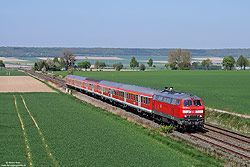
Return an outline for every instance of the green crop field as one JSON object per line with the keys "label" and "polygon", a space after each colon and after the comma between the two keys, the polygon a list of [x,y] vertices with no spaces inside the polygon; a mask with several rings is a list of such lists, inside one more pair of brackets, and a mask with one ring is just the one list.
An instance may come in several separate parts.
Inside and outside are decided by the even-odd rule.
{"label": "green crop field", "polygon": [[[173,86],[175,90],[182,91],[194,94],[202,98],[206,106],[214,108],[227,110],[233,112],[250,115],[250,101],[250,71],[197,71],[199,70],[191,71],[179,71],[163,70],[161,71],[149,71],[119,72],[107,72],[103,71],[95,72],[75,71],[75,75],[79,75],[81,76],[99,78],[112,81],[131,84],[139,85],[163,90],[165,86]],[[63,75],[67,75],[67,72],[54,72],[54,73]]]}
{"label": "green crop field", "polygon": [[22,72],[18,71],[8,70],[0,70],[0,76],[25,76],[26,74]]}
{"label": "green crop field", "polygon": [[[164,137],[153,131],[144,128],[136,124],[129,122],[122,118],[83,102],[69,95],[61,93],[0,93],[0,133],[1,137],[0,148],[0,164],[2,165],[8,162],[19,162],[28,166],[28,162],[32,161],[33,166],[54,166],[57,164],[60,166],[152,166],[219,166],[224,163],[179,142],[173,140],[168,137]],[[22,129],[15,107],[13,94],[16,97],[17,107],[23,122],[26,133],[29,146],[30,156],[30,160],[27,159],[26,146]],[[40,129],[38,130],[26,109],[22,100],[21,95],[23,96],[29,110]]]}

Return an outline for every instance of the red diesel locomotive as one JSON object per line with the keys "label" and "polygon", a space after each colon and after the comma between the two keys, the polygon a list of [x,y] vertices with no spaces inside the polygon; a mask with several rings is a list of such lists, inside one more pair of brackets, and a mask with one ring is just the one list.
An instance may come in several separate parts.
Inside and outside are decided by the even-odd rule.
{"label": "red diesel locomotive", "polygon": [[177,128],[185,129],[189,127],[200,128],[204,126],[204,106],[202,100],[198,97],[194,95],[178,91],[174,91],[172,87],[168,88],[166,86],[165,90],[160,90],[144,87],[139,86],[120,83],[112,82],[104,80],[92,78],[78,76],[72,75],[68,75],[66,78],[66,84],[68,88],[70,88],[91,93],[103,98],[116,102],[125,107],[129,106],[138,110],[138,112],[142,112],[152,116],[156,120],[164,122],[173,124]]}

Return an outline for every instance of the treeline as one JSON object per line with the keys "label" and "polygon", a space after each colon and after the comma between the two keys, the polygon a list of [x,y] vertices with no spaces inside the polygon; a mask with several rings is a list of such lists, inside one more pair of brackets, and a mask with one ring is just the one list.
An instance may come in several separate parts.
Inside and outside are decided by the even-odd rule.
{"label": "treeline", "polygon": [[[47,71],[51,71],[68,70],[70,74],[71,73],[76,70],[83,69],[87,70],[88,69],[91,67],[91,63],[89,61],[85,61],[79,62],[76,66],[75,62],[76,62],[75,54],[70,50],[64,50],[61,54],[61,58],[55,57],[52,59],[48,58],[47,60],[40,60],[35,62],[33,67],[32,70],[37,71],[43,71],[43,72]],[[106,67],[107,66],[105,62],[102,62],[96,61],[94,67],[94,68],[99,69],[99,68],[102,69]],[[121,63],[117,63],[112,65],[112,67],[118,71],[119,71],[123,68],[123,64]]]}
{"label": "treeline", "polygon": [[[85,61],[79,62],[76,66],[75,62],[76,62],[75,54],[70,50],[64,50],[61,54],[60,58],[56,57],[53,59],[49,59],[41,61],[36,61],[34,65],[33,70],[38,71],[46,71],[50,70],[51,71],[66,70],[70,69],[71,72],[77,69],[83,69],[87,70],[91,67],[91,63],[89,61]],[[175,70],[192,70],[199,69],[201,66],[207,70],[214,64],[209,58],[201,61],[201,63],[197,62],[191,62],[191,52],[188,50],[176,49],[169,52],[168,61],[164,66],[168,69]],[[225,69],[229,70],[233,69],[236,65],[241,67],[244,71],[246,66],[250,66],[249,61],[246,57],[240,55],[236,62],[233,56],[224,57],[222,64]],[[142,71],[146,70],[146,65],[142,63],[140,64],[133,55],[130,62],[130,68],[134,70],[136,68]],[[100,62],[97,60],[94,65],[94,69],[102,69],[108,66],[105,62]],[[113,68],[119,71],[123,68],[123,64],[121,62],[112,65]],[[153,59],[150,58],[147,63],[149,68],[157,68],[153,63]]]}
{"label": "treeline", "polygon": [[[59,57],[61,53],[65,50],[70,50],[76,54],[77,55],[106,55],[104,56],[111,55],[118,55],[139,56],[169,56],[169,52],[175,50],[173,49],[156,49],[134,48],[62,48],[56,47],[52,48],[38,47],[0,47],[0,57],[55,57]],[[191,49],[188,51],[192,52],[193,57],[194,56],[205,57],[225,57],[228,55],[233,55],[231,56],[236,57],[239,55],[245,55],[246,57],[250,57],[250,49]]]}
{"label": "treeline", "polygon": [[240,67],[242,71],[242,69],[246,70],[244,69],[248,66],[250,66],[250,63],[248,59],[242,55],[241,54],[237,60],[236,62],[233,56],[225,57],[224,56],[222,64],[226,70],[232,70],[235,66],[236,65]]}

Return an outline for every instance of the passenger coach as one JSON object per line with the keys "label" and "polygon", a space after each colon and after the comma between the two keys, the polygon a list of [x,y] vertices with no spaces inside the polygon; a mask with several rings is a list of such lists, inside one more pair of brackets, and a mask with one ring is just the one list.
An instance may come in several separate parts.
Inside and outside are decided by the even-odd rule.
{"label": "passenger coach", "polygon": [[204,123],[204,106],[202,100],[198,97],[194,95],[182,92],[174,91],[173,88],[165,88],[165,90],[160,90],[144,87],[133,85],[126,84],[107,81],[99,79],[78,76],[72,75],[68,75],[66,78],[66,84],[68,88],[75,89],[81,91],[88,92],[98,96],[105,99],[118,103],[124,107],[128,106],[137,109],[138,112],[142,113],[146,113],[151,116],[156,120],[164,122],[173,124],[175,127],[183,129],[190,127],[196,128],[203,127]]}

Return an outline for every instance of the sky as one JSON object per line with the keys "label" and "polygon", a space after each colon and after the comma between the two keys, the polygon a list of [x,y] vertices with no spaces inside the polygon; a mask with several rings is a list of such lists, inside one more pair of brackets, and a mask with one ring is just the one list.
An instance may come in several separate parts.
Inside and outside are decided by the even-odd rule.
{"label": "sky", "polygon": [[250,0],[66,0],[0,0],[0,46],[16,46],[39,47],[93,47],[126,48],[176,48],[197,49],[220,48],[250,48]]}

